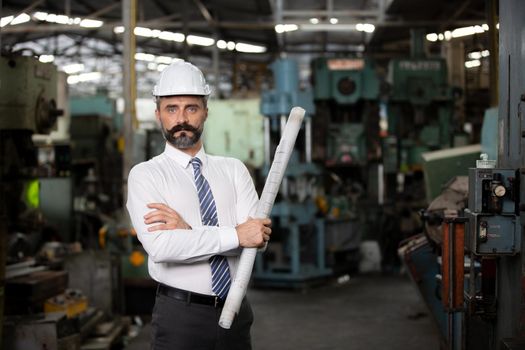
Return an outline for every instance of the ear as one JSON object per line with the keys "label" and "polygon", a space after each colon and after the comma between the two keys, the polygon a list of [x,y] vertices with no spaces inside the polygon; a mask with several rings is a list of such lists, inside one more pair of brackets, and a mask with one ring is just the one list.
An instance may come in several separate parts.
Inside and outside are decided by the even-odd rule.
{"label": "ear", "polygon": [[160,122],[160,113],[158,109],[155,109],[155,115],[157,122],[161,123]]}

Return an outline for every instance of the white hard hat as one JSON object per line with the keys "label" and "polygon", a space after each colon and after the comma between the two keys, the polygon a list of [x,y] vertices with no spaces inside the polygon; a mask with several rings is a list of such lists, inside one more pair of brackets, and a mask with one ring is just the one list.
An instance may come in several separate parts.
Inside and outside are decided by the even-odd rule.
{"label": "white hard hat", "polygon": [[202,72],[194,65],[179,58],[166,67],[162,72],[158,82],[153,89],[153,96],[196,95],[206,96],[210,94],[211,90],[204,77]]}

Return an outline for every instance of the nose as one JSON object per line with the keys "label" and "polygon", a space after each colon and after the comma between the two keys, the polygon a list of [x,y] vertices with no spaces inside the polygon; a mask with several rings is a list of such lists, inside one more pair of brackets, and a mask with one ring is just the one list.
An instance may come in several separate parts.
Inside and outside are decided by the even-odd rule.
{"label": "nose", "polygon": [[185,111],[184,110],[180,110],[176,113],[175,120],[177,124],[177,125],[186,123],[190,120],[189,119]]}

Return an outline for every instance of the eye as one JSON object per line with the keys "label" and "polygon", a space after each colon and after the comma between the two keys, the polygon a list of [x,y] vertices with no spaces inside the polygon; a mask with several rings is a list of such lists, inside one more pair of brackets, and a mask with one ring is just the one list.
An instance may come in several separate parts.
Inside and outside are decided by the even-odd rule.
{"label": "eye", "polygon": [[175,113],[176,111],[176,107],[172,106],[170,106],[167,108],[167,112],[170,113]]}
{"label": "eye", "polygon": [[191,113],[196,113],[198,110],[198,108],[194,106],[190,106],[192,107],[188,107],[188,112]]}

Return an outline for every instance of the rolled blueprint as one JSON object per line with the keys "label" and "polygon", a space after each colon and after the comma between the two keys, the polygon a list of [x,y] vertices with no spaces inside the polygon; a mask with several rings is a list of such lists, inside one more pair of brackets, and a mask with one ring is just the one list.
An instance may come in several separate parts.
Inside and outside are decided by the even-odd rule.
{"label": "rolled blueprint", "polygon": [[[299,131],[305,114],[305,110],[299,107],[294,107],[291,111],[283,133],[275,154],[263,191],[256,210],[255,218],[268,218],[270,214],[277,194],[280,186]],[[258,248],[244,248],[242,251],[237,271],[229,291],[220,317],[219,324],[222,328],[230,329],[232,323],[235,316],[238,312],[242,301],[246,293]]]}

